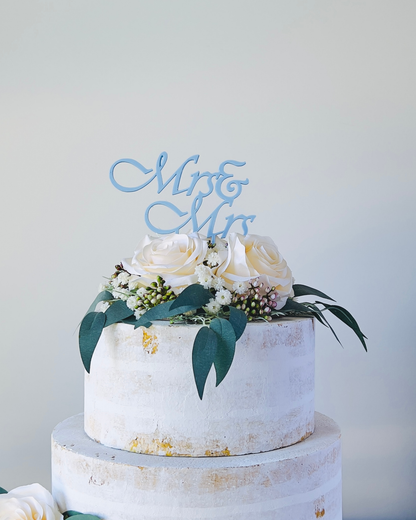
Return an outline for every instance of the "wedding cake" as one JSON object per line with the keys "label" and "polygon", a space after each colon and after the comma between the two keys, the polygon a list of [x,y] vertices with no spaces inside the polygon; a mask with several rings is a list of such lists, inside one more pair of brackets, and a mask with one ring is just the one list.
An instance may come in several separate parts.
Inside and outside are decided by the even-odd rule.
{"label": "wedding cake", "polygon": [[[131,258],[124,259],[101,290],[81,323],[79,339],[81,356],[85,369],[85,412],[58,424],[52,435],[52,493],[61,511],[82,511],[106,520],[221,520],[310,520],[323,517],[327,520],[342,520],[340,428],[330,419],[314,411],[314,358],[316,320],[326,325],[325,309],[352,328],[365,346],[364,337],[352,315],[319,290],[294,283],[291,271],[271,238],[247,234],[247,224],[255,216],[231,215],[222,233],[215,233],[212,228],[219,211],[211,214],[207,236],[200,235],[195,216],[205,197],[215,190],[230,207],[247,181],[229,180],[233,176],[223,170],[226,165],[243,166],[235,161],[224,161],[217,172],[195,173],[186,195],[190,195],[199,181],[207,183],[209,190],[197,193],[192,208],[193,233],[179,233],[182,225],[170,230],[158,230],[150,221],[149,212],[157,203],[151,204],[145,214],[148,226],[163,236],[145,236]],[[137,191],[156,179],[160,192],[174,180],[172,195],[179,194],[183,168],[190,162],[197,162],[198,156],[189,157],[166,183],[161,174],[168,155],[160,154],[153,176],[137,188],[124,188],[114,179],[114,167],[125,161],[147,175],[153,171],[128,158],[116,162],[109,173],[112,183],[123,191]],[[228,232],[235,221],[242,220],[243,233]],[[298,297],[317,296],[323,301],[299,303]],[[169,203],[160,202],[180,216],[186,215]],[[222,184],[227,179],[226,192]]]}

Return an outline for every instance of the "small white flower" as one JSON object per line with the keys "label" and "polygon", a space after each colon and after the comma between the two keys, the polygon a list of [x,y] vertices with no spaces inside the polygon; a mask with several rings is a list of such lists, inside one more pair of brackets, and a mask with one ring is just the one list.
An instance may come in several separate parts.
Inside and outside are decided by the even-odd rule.
{"label": "small white flower", "polygon": [[216,298],[215,296],[216,301],[222,305],[229,305],[231,302],[232,297],[231,292],[226,289],[222,289],[216,293]]}
{"label": "small white flower", "polygon": [[95,311],[98,312],[103,312],[103,313],[108,309],[110,305],[109,302],[105,301],[100,301],[96,306],[96,307]]}
{"label": "small white flower", "polygon": [[139,319],[146,311],[146,309],[140,308],[139,308],[135,310],[134,314],[136,319]]}
{"label": "small white flower", "polygon": [[108,284],[106,284],[100,283],[99,286],[98,290],[99,292],[106,291],[108,287]]}
{"label": "small white flower", "polygon": [[146,294],[146,288],[144,287],[140,287],[137,291],[137,296],[141,298],[143,298]]}
{"label": "small white flower", "polygon": [[118,279],[117,277],[113,279],[112,279],[110,283],[111,286],[115,288],[118,288],[120,284]]}
{"label": "small white flower", "polygon": [[198,283],[204,287],[205,289],[209,289],[212,285],[212,275],[211,270],[208,266],[200,265],[195,269],[195,273],[198,277]]}
{"label": "small white flower", "polygon": [[212,279],[211,275],[207,274],[204,274],[198,278],[198,283],[204,287],[206,289],[207,289],[211,288],[212,284]]}
{"label": "small white flower", "polygon": [[211,274],[211,270],[206,266],[202,264],[200,264],[195,267],[195,274],[199,277],[204,275],[207,273]]}
{"label": "small white flower", "polygon": [[242,281],[238,281],[233,284],[233,289],[236,293],[241,295],[247,292],[248,288],[248,284],[246,282]]}
{"label": "small white flower", "polygon": [[212,286],[216,291],[220,291],[224,286],[224,282],[222,278],[220,277],[214,277],[213,279]]}
{"label": "small white flower", "polygon": [[213,250],[215,252],[225,251],[227,248],[227,242],[217,237],[216,238],[215,244]]}
{"label": "small white flower", "polygon": [[118,299],[120,299],[126,302],[130,295],[129,291],[126,289],[120,288],[118,288],[112,292],[113,296]]}
{"label": "small white flower", "polygon": [[134,277],[136,276],[131,276],[128,282],[128,287],[130,291],[138,289],[140,286],[140,278]]}
{"label": "small white flower", "polygon": [[126,300],[126,304],[129,309],[134,310],[137,305],[137,300],[139,299],[135,296],[131,296]]}
{"label": "small white flower", "polygon": [[207,263],[210,267],[217,266],[220,262],[220,257],[218,253],[214,251],[208,253],[206,259]]}
{"label": "small white flower", "polygon": [[216,314],[220,311],[221,307],[221,306],[215,299],[211,299],[210,301],[204,308],[205,311],[210,314]]}
{"label": "small white flower", "polygon": [[128,284],[130,276],[130,274],[126,272],[121,272],[118,276],[117,278],[119,282],[119,285],[124,285]]}

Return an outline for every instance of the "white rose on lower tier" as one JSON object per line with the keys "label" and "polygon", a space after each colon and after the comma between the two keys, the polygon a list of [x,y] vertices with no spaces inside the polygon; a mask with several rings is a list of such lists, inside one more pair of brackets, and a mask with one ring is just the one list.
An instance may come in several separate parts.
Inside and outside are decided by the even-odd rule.
{"label": "white rose on lower tier", "polygon": [[140,242],[132,257],[122,261],[124,267],[129,273],[143,277],[140,281],[143,286],[149,285],[150,282],[156,280],[157,276],[161,276],[174,291],[192,284],[197,283],[198,279],[194,269],[204,261],[208,247],[208,240],[197,233],[188,234],[172,234],[161,237],[152,237],[148,235]]}
{"label": "white rose on lower tier", "polygon": [[292,285],[293,283],[292,273],[290,269],[271,238],[255,235],[250,235],[244,236],[237,233],[231,233],[228,239],[228,254],[227,258],[218,268],[215,274],[223,279],[227,288],[231,290],[235,282],[243,282],[255,279],[264,284],[264,289],[274,287],[280,297],[277,302],[276,310],[281,309],[285,304],[288,297],[293,295]]}
{"label": "white rose on lower tier", "polygon": [[0,494],[0,520],[62,520],[63,518],[51,494],[39,484],[32,484],[30,485],[18,487],[5,494]]}

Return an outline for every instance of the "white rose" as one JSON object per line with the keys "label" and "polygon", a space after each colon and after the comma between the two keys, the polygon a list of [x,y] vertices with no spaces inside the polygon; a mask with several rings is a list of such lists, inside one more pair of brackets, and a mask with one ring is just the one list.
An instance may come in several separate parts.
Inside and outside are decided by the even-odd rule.
{"label": "white rose", "polygon": [[172,234],[161,237],[151,237],[147,235],[140,243],[134,253],[133,257],[123,260],[123,267],[132,274],[140,275],[142,279],[142,285],[149,285],[150,281],[155,281],[159,274],[175,291],[197,282],[199,277],[195,274],[195,268],[204,261],[208,247],[208,240],[197,233],[188,234]]}
{"label": "white rose", "polygon": [[280,297],[276,309],[282,308],[285,304],[288,296],[293,296],[292,285],[292,274],[286,262],[281,255],[273,241],[268,237],[264,237],[256,235],[249,235],[245,236],[235,233],[231,233],[229,237],[228,254],[227,259],[217,269],[216,274],[224,279],[225,285],[229,290],[233,290],[233,285],[237,282],[246,282],[257,277],[259,281],[264,283],[264,288],[274,286]]}
{"label": "white rose", "polygon": [[31,485],[18,487],[7,493],[0,495],[0,520],[62,520],[63,518],[51,494],[39,484],[33,484]]}

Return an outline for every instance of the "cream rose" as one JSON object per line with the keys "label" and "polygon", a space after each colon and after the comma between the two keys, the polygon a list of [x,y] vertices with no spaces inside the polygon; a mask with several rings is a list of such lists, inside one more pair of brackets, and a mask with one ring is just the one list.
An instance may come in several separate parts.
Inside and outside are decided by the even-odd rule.
{"label": "cream rose", "polygon": [[277,302],[276,310],[282,308],[285,304],[288,297],[293,295],[292,286],[293,279],[291,271],[273,241],[268,237],[264,237],[256,235],[249,235],[245,236],[235,233],[231,233],[229,237],[228,252],[227,258],[218,268],[215,274],[223,279],[227,288],[232,290],[234,283],[239,282],[244,282],[254,279],[264,283],[264,287],[275,287],[280,298]]}
{"label": "cream rose", "polygon": [[0,520],[62,520],[63,518],[51,494],[39,484],[33,484],[31,485],[18,487],[7,493],[0,495]]}
{"label": "cream rose", "polygon": [[159,275],[176,291],[198,281],[198,277],[195,273],[195,268],[204,261],[208,247],[208,240],[197,233],[188,234],[172,234],[161,237],[152,237],[148,235],[141,241],[134,253],[133,258],[123,259],[123,267],[132,274],[141,276],[141,285],[147,285]]}

